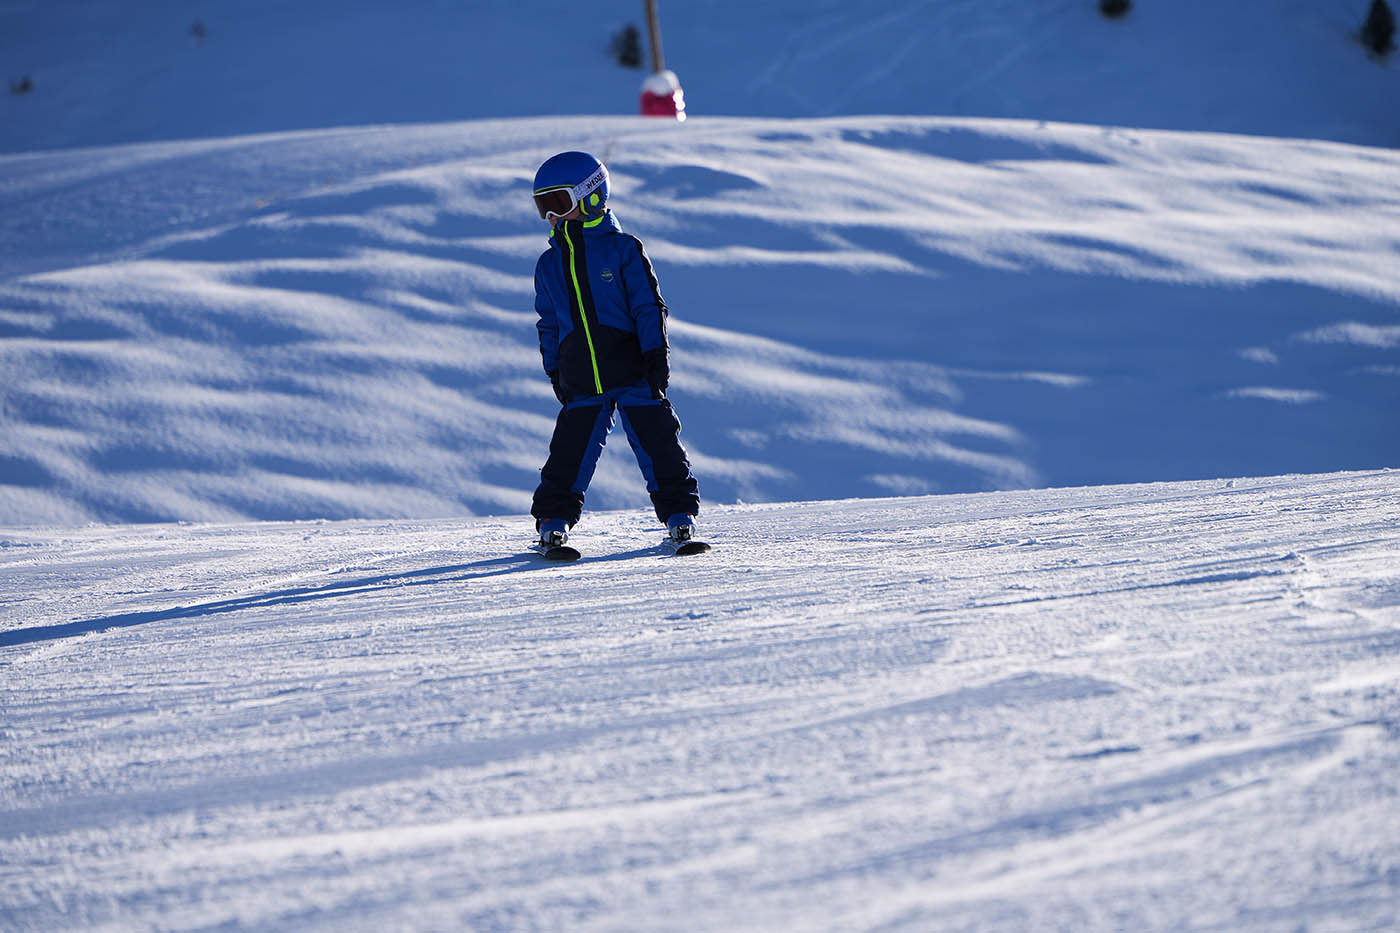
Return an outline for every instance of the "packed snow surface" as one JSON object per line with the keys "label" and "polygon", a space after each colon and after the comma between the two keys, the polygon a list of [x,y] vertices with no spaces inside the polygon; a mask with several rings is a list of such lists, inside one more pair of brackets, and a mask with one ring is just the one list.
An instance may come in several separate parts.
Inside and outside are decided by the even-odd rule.
{"label": "packed snow surface", "polygon": [[303,929],[1383,929],[1400,917],[1400,474],[1389,472],[720,508],[708,524],[716,549],[705,557],[667,557],[654,530],[632,512],[594,514],[574,535],[586,558],[560,567],[525,551],[517,523],[498,519],[109,527],[5,533],[0,546],[0,926],[13,930],[190,928]]}

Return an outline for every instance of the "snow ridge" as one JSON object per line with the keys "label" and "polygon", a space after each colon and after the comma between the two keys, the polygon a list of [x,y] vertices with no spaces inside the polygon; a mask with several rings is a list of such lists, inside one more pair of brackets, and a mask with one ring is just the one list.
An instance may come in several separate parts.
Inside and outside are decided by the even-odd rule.
{"label": "snow ridge", "polygon": [[[0,362],[9,376],[0,421],[0,523],[404,517],[524,513],[552,422],[554,404],[534,347],[531,267],[545,239],[522,191],[537,160],[566,144],[608,156],[623,224],[644,234],[673,312],[675,394],[707,502],[770,501],[1388,466],[1400,453],[1390,414],[1400,402],[1393,340],[1400,297],[1400,159],[1392,152],[1336,144],[1002,121],[919,118],[688,121],[684,127],[632,119],[574,119],[330,131],[5,158],[0,227],[18,248],[0,261]],[[632,464],[608,454],[592,491],[597,508],[646,507]]]}

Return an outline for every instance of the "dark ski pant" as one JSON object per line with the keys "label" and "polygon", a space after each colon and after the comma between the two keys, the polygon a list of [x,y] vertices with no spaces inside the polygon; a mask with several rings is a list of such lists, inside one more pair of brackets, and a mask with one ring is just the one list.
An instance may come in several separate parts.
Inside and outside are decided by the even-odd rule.
{"label": "dark ski pant", "polygon": [[587,489],[617,414],[620,418],[643,475],[660,522],[677,513],[699,514],[698,486],[678,437],[681,426],[668,400],[655,400],[645,383],[569,402],[559,413],[539,486],[535,492],[531,513],[537,520],[564,519],[571,527],[580,517]]}

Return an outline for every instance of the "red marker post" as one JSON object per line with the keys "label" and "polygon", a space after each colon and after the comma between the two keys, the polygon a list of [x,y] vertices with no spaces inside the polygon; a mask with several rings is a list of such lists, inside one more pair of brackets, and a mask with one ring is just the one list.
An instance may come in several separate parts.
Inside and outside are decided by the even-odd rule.
{"label": "red marker post", "polygon": [[675,74],[667,69],[650,75],[643,83],[641,95],[641,115],[646,116],[666,117],[683,122],[686,118],[683,92]]}
{"label": "red marker post", "polygon": [[665,68],[658,17],[655,0],[645,0],[649,37],[651,41],[653,73],[643,82],[641,95],[640,108],[642,116],[656,116],[682,121],[686,118],[683,92],[676,75]]}

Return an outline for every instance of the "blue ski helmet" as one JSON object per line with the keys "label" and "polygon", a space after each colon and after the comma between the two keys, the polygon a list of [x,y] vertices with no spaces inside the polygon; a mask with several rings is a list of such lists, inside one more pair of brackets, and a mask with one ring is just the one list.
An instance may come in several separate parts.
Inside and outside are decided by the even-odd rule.
{"label": "blue ski helmet", "polygon": [[579,151],[566,151],[551,157],[540,166],[534,177],[534,199],[541,218],[546,220],[568,214],[577,205],[584,217],[602,214],[609,194],[609,178],[607,169],[597,158],[588,153]]}

